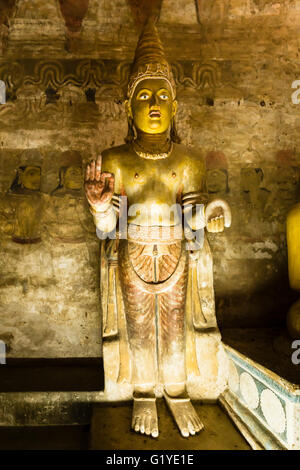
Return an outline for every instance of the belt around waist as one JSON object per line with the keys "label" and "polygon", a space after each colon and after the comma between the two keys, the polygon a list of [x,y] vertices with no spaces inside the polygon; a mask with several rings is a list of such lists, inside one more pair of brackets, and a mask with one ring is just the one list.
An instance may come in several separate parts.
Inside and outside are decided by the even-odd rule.
{"label": "belt around waist", "polygon": [[140,226],[133,224],[129,224],[127,230],[127,236],[128,240],[136,243],[147,244],[168,244],[177,242],[183,239],[183,233],[182,226],[178,224],[174,226]]}

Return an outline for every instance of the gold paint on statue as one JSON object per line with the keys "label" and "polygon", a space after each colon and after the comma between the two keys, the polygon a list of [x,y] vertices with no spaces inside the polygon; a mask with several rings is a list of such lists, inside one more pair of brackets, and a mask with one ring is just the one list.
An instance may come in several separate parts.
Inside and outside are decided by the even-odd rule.
{"label": "gold paint on statue", "polygon": [[196,246],[196,251],[186,249],[187,243],[183,240],[182,215],[171,207],[181,204],[192,230],[201,230],[206,226],[209,231],[220,232],[231,223],[230,209],[224,201],[219,200],[207,205],[205,216],[198,218],[192,208],[206,201],[205,174],[205,163],[201,154],[180,144],[175,125],[175,117],[177,109],[176,92],[171,69],[165,58],[155,25],[148,22],[139,40],[128,88],[128,98],[125,104],[129,130],[125,145],[106,150],[86,167],[85,189],[97,229],[108,234],[115,229],[118,217],[123,208],[115,203],[117,195],[127,196],[128,206],[128,239],[103,241],[101,255],[101,280],[103,323],[104,348],[105,373],[107,378],[116,382],[128,381],[132,382],[134,399],[132,427],[135,431],[158,437],[158,421],[155,402],[156,396],[162,393],[182,435],[187,437],[200,431],[203,426],[191,403],[186,386],[188,376],[199,377],[199,356],[196,352],[195,329],[203,334],[210,329],[219,338],[215,317],[211,255],[207,241]]}
{"label": "gold paint on statue", "polygon": [[300,251],[300,203],[295,206],[292,209],[289,213],[287,219],[287,234],[288,252],[289,270],[289,274],[290,284],[293,289],[300,291],[300,259],[299,255]]}
{"label": "gold paint on statue", "polygon": [[[291,287],[300,292],[300,255],[299,257],[300,249],[300,202],[297,205],[292,208],[287,217],[287,234],[288,256],[289,278]],[[300,338],[300,299],[290,308],[287,318],[287,327],[291,336],[296,339]]]}

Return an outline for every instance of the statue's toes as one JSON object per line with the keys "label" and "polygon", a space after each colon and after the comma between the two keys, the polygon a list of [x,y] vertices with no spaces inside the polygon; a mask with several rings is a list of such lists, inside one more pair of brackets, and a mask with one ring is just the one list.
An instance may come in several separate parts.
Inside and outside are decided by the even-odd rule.
{"label": "statue's toes", "polygon": [[196,431],[193,423],[191,419],[189,419],[188,424],[188,428],[190,435],[195,435],[196,433]]}
{"label": "statue's toes", "polygon": [[145,432],[145,416],[142,416],[141,419],[140,424],[139,428],[140,426],[140,433],[144,434]]}
{"label": "statue's toes", "polygon": [[199,417],[196,411],[192,405],[191,406],[191,407],[189,415],[189,420],[193,425],[195,432],[198,432],[204,428],[204,426]]}
{"label": "statue's toes", "polygon": [[184,415],[180,420],[178,423],[181,433],[183,437],[188,437],[190,434],[188,426],[188,421],[186,416]]}
{"label": "statue's toes", "polygon": [[132,419],[131,428],[135,430],[136,420],[137,422],[137,417],[134,415],[133,414]]}
{"label": "statue's toes", "polygon": [[151,431],[151,416],[149,415],[150,416],[146,416],[145,421],[145,433],[146,435],[150,435]]}
{"label": "statue's toes", "polygon": [[197,414],[196,415],[194,418],[195,424],[196,433],[197,432],[201,431],[204,427],[204,425],[201,421]]}
{"label": "statue's toes", "polygon": [[182,436],[186,438],[187,436],[188,438],[190,434],[189,433],[188,428],[185,427],[181,429],[181,432]]}
{"label": "statue's toes", "polygon": [[152,416],[149,428],[150,430],[149,435],[150,433],[152,437],[158,437],[158,431],[157,418],[154,417],[154,419]]}
{"label": "statue's toes", "polygon": [[138,432],[140,431],[140,422],[141,418],[139,417],[140,416],[136,417],[134,428],[135,431]]}
{"label": "statue's toes", "polygon": [[158,426],[158,422],[157,415],[154,415],[151,419],[151,435],[152,437],[157,438],[159,434]]}
{"label": "statue's toes", "polygon": [[194,431],[197,433],[201,430],[203,426],[199,419],[198,419],[193,416],[193,417],[190,418],[193,425]]}

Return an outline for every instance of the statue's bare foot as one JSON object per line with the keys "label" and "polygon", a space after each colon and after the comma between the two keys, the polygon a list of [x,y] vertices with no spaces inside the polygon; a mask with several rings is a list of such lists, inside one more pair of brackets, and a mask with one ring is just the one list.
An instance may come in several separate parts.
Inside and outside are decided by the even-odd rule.
{"label": "statue's bare foot", "polygon": [[156,398],[140,397],[138,398],[134,398],[133,410],[132,421],[132,429],[143,434],[150,435],[153,437],[158,437],[159,432],[158,429],[158,420],[156,406]]}
{"label": "statue's bare foot", "polygon": [[204,426],[197,414],[189,398],[187,397],[182,398],[178,397],[170,397],[165,391],[164,397],[168,406],[183,437],[189,437],[190,435],[194,435],[202,430]]}

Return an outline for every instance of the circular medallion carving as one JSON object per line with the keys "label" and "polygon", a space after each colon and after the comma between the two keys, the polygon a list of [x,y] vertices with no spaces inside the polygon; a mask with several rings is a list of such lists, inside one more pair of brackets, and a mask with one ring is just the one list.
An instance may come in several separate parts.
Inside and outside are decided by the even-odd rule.
{"label": "circular medallion carving", "polygon": [[254,409],[258,407],[259,403],[259,395],[257,387],[254,380],[250,374],[245,372],[243,372],[240,377],[240,385],[241,393],[249,408]]}
{"label": "circular medallion carving", "polygon": [[233,361],[231,359],[229,362],[229,374],[228,383],[229,387],[233,392],[237,392],[239,388],[239,377],[237,369]]}
{"label": "circular medallion carving", "polygon": [[269,425],[275,432],[280,433],[284,432],[286,425],[286,418],[284,409],[278,397],[269,389],[265,389],[261,394],[261,408],[264,416],[266,420]]}

